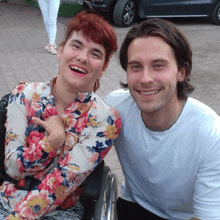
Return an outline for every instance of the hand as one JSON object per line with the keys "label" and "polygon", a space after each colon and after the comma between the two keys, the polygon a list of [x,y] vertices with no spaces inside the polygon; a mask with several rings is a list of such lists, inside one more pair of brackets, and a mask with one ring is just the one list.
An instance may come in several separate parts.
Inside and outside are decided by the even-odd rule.
{"label": "hand", "polygon": [[65,132],[64,125],[62,121],[57,114],[49,117],[44,121],[36,117],[33,117],[32,119],[34,124],[36,124],[42,126],[48,134],[48,141],[54,150],[57,150],[63,146],[65,139]]}

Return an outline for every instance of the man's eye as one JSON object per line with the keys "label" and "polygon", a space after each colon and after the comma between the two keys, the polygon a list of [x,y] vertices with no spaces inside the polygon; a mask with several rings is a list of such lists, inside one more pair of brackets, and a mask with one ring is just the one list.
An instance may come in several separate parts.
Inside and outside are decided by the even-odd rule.
{"label": "man's eye", "polygon": [[131,67],[130,68],[134,70],[139,70],[140,69],[140,65],[131,65]]}
{"label": "man's eye", "polygon": [[164,67],[164,65],[162,64],[154,64],[153,67],[154,69],[159,70],[163,69]]}

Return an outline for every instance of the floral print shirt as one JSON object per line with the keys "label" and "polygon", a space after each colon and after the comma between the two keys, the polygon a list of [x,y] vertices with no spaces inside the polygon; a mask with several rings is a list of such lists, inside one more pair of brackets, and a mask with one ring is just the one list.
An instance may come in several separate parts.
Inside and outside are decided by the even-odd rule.
{"label": "floral print shirt", "polygon": [[51,93],[51,88],[57,79],[55,77],[51,82],[45,83],[29,83],[23,82],[15,87],[9,99],[5,151],[5,164],[8,175],[17,180],[21,180],[27,176],[33,176],[41,181],[31,192],[17,189],[13,183],[5,181],[0,188],[0,198],[4,207],[9,207],[13,212],[5,219],[37,219],[56,209],[57,207],[65,209],[75,205],[80,195],[80,189],[78,187],[103,159],[111,148],[119,134],[121,125],[121,120],[116,110],[109,107],[98,96],[93,93],[78,93],[76,100],[66,108],[61,118],[65,127],[66,137],[65,142],[61,150],[54,151],[48,142],[48,134],[39,126],[33,124],[32,117],[34,116],[43,119],[57,114],[55,106],[54,97]]}

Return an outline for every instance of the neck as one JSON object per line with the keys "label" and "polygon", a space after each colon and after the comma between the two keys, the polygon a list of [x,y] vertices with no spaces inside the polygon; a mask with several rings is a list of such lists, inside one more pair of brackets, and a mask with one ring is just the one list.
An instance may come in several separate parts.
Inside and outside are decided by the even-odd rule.
{"label": "neck", "polygon": [[70,103],[74,102],[75,98],[76,98],[77,94],[73,92],[68,90],[68,87],[63,85],[57,77],[56,83],[53,86],[52,90],[52,94],[54,97],[56,106],[58,104],[62,106],[64,108],[66,108]]}
{"label": "neck", "polygon": [[163,110],[163,111],[158,110],[157,112],[149,113],[145,113],[141,112],[142,119],[144,123],[147,128],[153,131],[164,131],[169,129],[178,119],[182,111],[186,101],[185,99],[183,100],[178,100],[178,101],[175,106],[172,106],[172,108]]}

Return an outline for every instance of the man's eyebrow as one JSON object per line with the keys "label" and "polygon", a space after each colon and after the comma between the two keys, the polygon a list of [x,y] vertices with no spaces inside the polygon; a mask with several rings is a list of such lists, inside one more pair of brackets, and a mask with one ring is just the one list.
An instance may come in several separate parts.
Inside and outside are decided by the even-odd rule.
{"label": "man's eyebrow", "polygon": [[141,62],[134,60],[132,60],[128,62],[128,65],[135,64],[137,64]]}
{"label": "man's eyebrow", "polygon": [[155,62],[153,63],[157,62],[164,62],[168,63],[168,60],[167,59],[159,58],[160,59],[156,59],[151,62]]}

